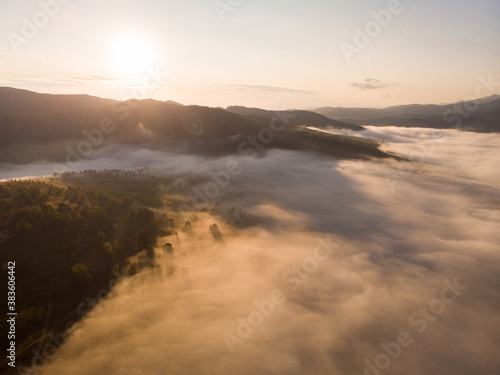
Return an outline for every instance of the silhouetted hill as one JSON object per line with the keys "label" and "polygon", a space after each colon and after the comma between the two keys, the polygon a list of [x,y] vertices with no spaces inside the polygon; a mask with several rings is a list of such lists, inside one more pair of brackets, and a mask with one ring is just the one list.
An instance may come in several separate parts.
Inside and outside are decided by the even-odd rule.
{"label": "silhouetted hill", "polygon": [[347,129],[356,131],[363,130],[361,126],[354,124],[335,120],[314,112],[301,110],[277,111],[272,111],[256,108],[251,108],[240,106],[230,106],[226,110],[261,122],[263,121],[268,122],[274,117],[278,116],[284,118],[286,117],[291,124],[299,126],[308,126],[320,128],[328,128]]}
{"label": "silhouetted hill", "polygon": [[16,115],[61,112],[75,111],[87,108],[95,108],[111,104],[117,102],[110,99],[104,99],[87,95],[63,95],[41,94],[26,90],[17,89],[8,87],[0,87],[0,117]]}
{"label": "silhouetted hill", "polygon": [[[131,145],[143,148],[181,153],[195,153],[213,156],[235,154],[251,154],[258,148],[265,150],[273,148],[318,152],[340,158],[390,157],[390,155],[379,150],[377,142],[360,138],[328,134],[306,129],[278,119],[257,120],[241,116],[223,109],[198,106],[185,106],[170,102],[150,100],[132,100],[95,108],[89,108],[71,112],[60,112],[25,115],[14,115],[0,118],[0,162],[27,163],[42,160],[62,162],[67,160],[73,161],[87,154],[91,144],[91,151],[110,145]],[[257,139],[259,146],[255,147],[251,145],[251,139]],[[300,119],[301,111],[297,111]]]}
{"label": "silhouetted hill", "polygon": [[463,130],[481,132],[500,132],[500,95],[494,95],[477,100],[478,104],[464,101],[448,105],[409,105],[390,107],[383,109],[359,108],[326,107],[317,109],[314,111],[330,118],[339,119],[361,125],[391,126],[414,127],[437,128],[441,129],[456,128]]}

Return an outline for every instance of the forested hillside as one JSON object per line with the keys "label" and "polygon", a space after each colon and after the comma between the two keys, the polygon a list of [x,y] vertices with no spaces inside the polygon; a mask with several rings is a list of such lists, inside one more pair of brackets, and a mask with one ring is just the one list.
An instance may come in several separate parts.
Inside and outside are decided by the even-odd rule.
{"label": "forested hillside", "polygon": [[[119,277],[137,273],[137,265],[128,263],[127,258],[143,250],[153,258],[152,246],[156,243],[158,234],[170,234],[175,229],[174,221],[165,214],[155,214],[153,210],[162,206],[157,183],[141,178],[139,173],[114,171],[95,172],[88,171],[80,174],[65,174],[60,178],[43,180],[11,181],[0,184],[0,235],[0,264],[2,268],[2,280],[6,279],[8,261],[15,261],[17,326],[17,357],[20,362],[28,364],[33,358],[33,351],[52,341],[54,336],[63,333],[70,323],[75,322],[87,313],[100,298],[104,297],[109,290],[109,285]],[[7,324],[4,319],[1,324],[2,332],[6,332]],[[92,301],[82,306],[82,301]],[[2,368],[6,364],[3,357]]]}

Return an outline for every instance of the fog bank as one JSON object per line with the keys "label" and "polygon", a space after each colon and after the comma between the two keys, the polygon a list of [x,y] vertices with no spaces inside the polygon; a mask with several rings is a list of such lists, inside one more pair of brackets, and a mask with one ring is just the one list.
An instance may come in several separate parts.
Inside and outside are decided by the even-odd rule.
{"label": "fog bank", "polygon": [[[500,318],[500,249],[498,239],[500,216],[499,135],[470,133],[447,130],[388,128],[369,127],[365,134],[385,140],[385,147],[409,157],[413,162],[375,161],[340,161],[311,154],[274,150],[259,159],[182,157],[158,153],[141,157],[136,153],[133,160],[153,164],[158,173],[192,174],[200,177],[198,191],[203,191],[213,174],[226,170],[229,161],[236,161],[240,169],[209,203],[221,205],[212,214],[192,210],[192,231],[160,240],[173,243],[175,259],[168,258],[159,247],[157,251],[161,268],[120,281],[112,298],[102,300],[94,312],[75,325],[67,343],[40,372],[47,375],[112,374],[380,374],[492,374],[500,371]],[[256,225],[233,227],[233,220],[251,215]],[[217,222],[224,240],[214,239],[208,227]],[[166,275],[169,264],[177,267],[173,276]],[[196,194],[191,186],[184,191],[187,196]]]}

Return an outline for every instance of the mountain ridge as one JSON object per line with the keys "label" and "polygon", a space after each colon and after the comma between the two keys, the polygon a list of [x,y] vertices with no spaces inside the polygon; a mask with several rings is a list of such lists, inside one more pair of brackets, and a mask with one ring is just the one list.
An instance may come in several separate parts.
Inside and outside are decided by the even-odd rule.
{"label": "mountain ridge", "polygon": [[112,99],[106,99],[94,96],[83,94],[73,94],[69,95],[63,94],[55,94],[39,93],[27,90],[1,86],[0,89],[0,118],[14,115],[47,113],[58,112],[68,112],[88,108],[93,108],[119,102]]}
{"label": "mountain ridge", "polygon": [[52,162],[61,162],[84,157],[93,150],[112,145],[126,145],[158,151],[219,156],[235,154],[246,155],[262,154],[264,149],[281,149],[320,153],[338,158],[360,158],[365,159],[375,157],[389,158],[394,156],[379,149],[380,144],[374,140],[316,132],[305,127],[296,125],[277,115],[269,120],[247,118],[224,109],[199,106],[186,106],[170,101],[158,101],[151,99],[137,100],[133,99],[125,102],[115,102],[101,107],[102,101],[95,101],[97,107],[66,111],[35,113],[29,108],[22,114],[0,117],[0,162],[22,164],[44,160]]}
{"label": "mountain ridge", "polygon": [[228,111],[250,118],[257,120],[269,120],[276,116],[282,117],[286,117],[289,122],[298,126],[302,125],[323,128],[329,128],[346,129],[355,131],[359,131],[364,129],[363,127],[356,124],[349,123],[336,120],[311,111],[299,110],[274,111],[242,106],[231,106],[226,108]]}
{"label": "mountain ridge", "polygon": [[465,100],[445,105],[423,104],[413,104],[389,107],[380,109],[368,108],[323,107],[312,110],[327,117],[360,125],[415,127],[446,129],[458,128],[462,130],[478,132],[500,132],[500,95],[495,94],[475,100]]}

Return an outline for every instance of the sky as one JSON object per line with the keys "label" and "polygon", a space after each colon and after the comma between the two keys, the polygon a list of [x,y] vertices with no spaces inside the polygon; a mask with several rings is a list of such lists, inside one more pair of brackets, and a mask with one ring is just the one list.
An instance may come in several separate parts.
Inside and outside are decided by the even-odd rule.
{"label": "sky", "polygon": [[82,0],[19,0],[0,2],[0,85],[56,94],[87,94],[124,100],[133,97],[176,101],[181,103],[223,107],[237,105],[281,110],[291,108],[307,109],[328,106],[359,107],[379,107],[416,103],[445,104],[473,97],[481,79],[500,81],[500,0],[442,0],[438,1],[384,0]]}

